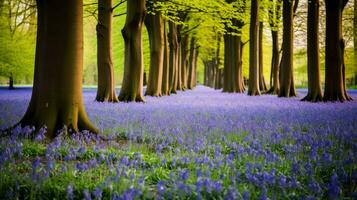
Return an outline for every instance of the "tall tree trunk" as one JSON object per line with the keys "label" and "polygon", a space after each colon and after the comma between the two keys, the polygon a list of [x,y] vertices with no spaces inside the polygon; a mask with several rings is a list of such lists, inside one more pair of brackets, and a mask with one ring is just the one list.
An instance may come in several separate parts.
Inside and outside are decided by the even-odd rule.
{"label": "tall tree trunk", "polygon": [[13,73],[10,73],[9,80],[9,90],[14,90],[15,89],[14,86]]}
{"label": "tall tree trunk", "polygon": [[129,101],[144,102],[143,91],[143,75],[144,67],[143,62],[142,39],[142,29],[146,12],[145,0],[131,0],[127,2],[127,13],[125,25],[122,30],[122,34],[124,39],[125,45],[124,72],[124,76],[119,96],[119,100],[127,102]]}
{"label": "tall tree trunk", "polygon": [[88,130],[96,133],[97,131],[88,119],[82,100],[82,78],[83,56],[83,4],[82,0],[64,0],[60,1],[54,0],[37,0],[38,21],[34,79],[34,85],[31,100],[28,108],[20,123],[23,126],[29,125],[34,126],[38,129],[43,126],[47,126],[47,136],[52,138],[56,136],[57,130],[61,129],[65,127],[74,131]]}
{"label": "tall tree trunk", "polygon": [[165,19],[164,24],[164,55],[163,66],[162,85],[162,95],[170,95],[169,77],[170,69],[169,71],[170,61],[169,44],[168,40],[167,27],[167,23]]}
{"label": "tall tree trunk", "polygon": [[188,76],[187,87],[188,89],[192,89],[194,88],[194,84],[195,68],[195,63],[196,45],[196,39],[195,37],[191,37],[190,46],[189,64],[188,67]]}
{"label": "tall tree trunk", "polygon": [[308,65],[308,95],[301,100],[305,101],[309,101],[314,102],[322,101],[322,91],[320,83],[320,69],[319,64],[320,66],[319,51],[319,0],[311,0],[308,2],[308,6],[307,39],[307,43]]}
{"label": "tall tree trunk", "polygon": [[252,0],[251,3],[251,9],[250,30],[250,52],[249,61],[250,59],[249,68],[249,78],[248,95],[252,96],[259,95],[260,95],[259,80],[259,55],[258,57],[259,49],[258,43],[259,41],[259,18],[259,0]]}
{"label": "tall tree trunk", "polygon": [[98,77],[98,85],[97,92],[96,101],[102,102],[106,101],[111,102],[118,102],[118,97],[117,99],[115,88],[114,73],[114,69],[112,59],[112,32],[111,34],[112,26],[112,0],[98,0],[98,23],[96,27],[97,33],[97,55]]}
{"label": "tall tree trunk", "polygon": [[195,50],[194,57],[193,66],[194,70],[194,74],[192,75],[194,75],[193,80],[193,87],[196,87],[197,83],[197,72],[198,74],[197,70],[197,66],[199,53],[199,47],[196,47]]}
{"label": "tall tree trunk", "polygon": [[287,0],[283,2],[283,38],[282,49],[283,53],[282,54],[282,58],[280,70],[280,84],[279,97],[291,97],[296,96],[295,85],[294,87],[293,66],[293,13],[294,15],[293,8],[294,6],[293,1],[295,0]]}
{"label": "tall tree trunk", "polygon": [[170,53],[169,66],[169,81],[170,93],[176,93],[177,78],[176,76],[177,72],[178,58],[178,46],[177,29],[176,24],[172,23],[174,22],[169,22],[169,35],[168,33],[170,50],[169,53]]}
{"label": "tall tree trunk", "polygon": [[272,78],[271,83],[272,83],[271,87],[267,93],[272,94],[279,94],[279,87],[280,89],[279,82],[279,67],[280,61],[279,42],[279,35],[278,31],[271,31],[272,33],[272,55],[271,68]]}
{"label": "tall tree trunk", "polygon": [[[228,34],[224,34],[224,52],[225,58],[224,56],[223,83],[223,92],[234,93],[244,93],[245,89],[243,77],[242,62],[242,51],[243,45],[241,40],[241,36],[232,35]],[[238,20],[233,20],[233,25],[235,25],[239,30],[245,25],[241,22],[236,21]],[[228,29],[229,32],[234,30]]]}
{"label": "tall tree trunk", "polygon": [[188,89],[187,88],[188,70],[188,61],[187,59],[188,55],[188,51],[187,51],[189,39],[188,34],[185,34],[181,41],[181,86],[182,90]]}
{"label": "tall tree trunk", "polygon": [[326,8],[326,36],[325,57],[326,69],[325,82],[324,101],[347,101],[353,99],[346,93],[345,78],[345,72],[344,53],[345,43],[342,36],[342,13],[344,8],[348,1],[349,0],[325,0]]}
{"label": "tall tree trunk", "polygon": [[177,28],[177,33],[178,45],[177,62],[176,79],[176,89],[178,90],[182,90],[182,75],[181,77],[182,71],[182,58],[181,60],[182,54],[182,49],[181,51],[182,45],[181,47],[182,41],[182,37],[181,33],[182,25],[178,25]]}
{"label": "tall tree trunk", "polygon": [[146,95],[153,96],[161,96],[162,82],[163,65],[164,57],[164,43],[165,45],[164,36],[164,21],[160,13],[150,14],[146,15],[145,20],[145,24],[147,28],[149,37],[150,45],[150,67],[148,83],[146,91]]}
{"label": "tall tree trunk", "polygon": [[266,83],[265,82],[264,75],[263,64],[264,66],[263,57],[263,22],[259,22],[259,55],[259,87],[261,91],[266,91],[267,89]]}
{"label": "tall tree trunk", "polygon": [[279,27],[281,15],[281,10],[282,0],[276,0],[275,3],[271,0],[270,1],[271,3],[268,10],[269,12],[269,23],[271,31],[272,39],[272,53],[271,68],[270,85],[270,89],[266,92],[269,94],[279,94],[280,85],[279,84],[279,71],[280,61],[279,40]]}
{"label": "tall tree trunk", "polygon": [[147,74],[144,70],[143,77],[143,86],[147,86]]}

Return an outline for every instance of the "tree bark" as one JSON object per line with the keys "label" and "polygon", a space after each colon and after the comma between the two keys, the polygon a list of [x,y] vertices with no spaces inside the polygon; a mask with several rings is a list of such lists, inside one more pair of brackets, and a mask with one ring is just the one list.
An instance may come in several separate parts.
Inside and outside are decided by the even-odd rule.
{"label": "tree bark", "polygon": [[267,89],[266,83],[265,82],[264,75],[263,64],[264,66],[263,59],[263,22],[259,22],[259,48],[258,46],[259,52],[259,89],[262,91],[266,91]]}
{"label": "tree bark", "polygon": [[190,46],[189,64],[188,67],[188,76],[187,87],[188,89],[192,89],[194,88],[194,84],[195,68],[195,63],[196,45],[196,39],[195,37],[191,37]]}
{"label": "tree bark", "polygon": [[258,41],[259,39],[259,7],[259,0],[252,0],[251,3],[251,8],[250,29],[250,52],[249,61],[250,59],[249,68],[249,78],[248,95],[252,96],[259,95],[260,95],[259,80],[259,55],[258,57],[259,51]]}
{"label": "tree bark", "polygon": [[162,85],[162,95],[170,95],[169,76],[170,72],[169,68],[170,64],[170,57],[169,46],[167,28],[167,23],[165,19],[164,22],[164,55],[163,66]]}
{"label": "tree bark", "polygon": [[37,0],[38,20],[34,80],[33,92],[29,106],[24,116],[20,122],[22,126],[30,125],[35,126],[37,130],[44,126],[47,126],[47,137],[55,138],[57,131],[65,127],[69,130],[78,131],[87,130],[96,133],[97,131],[88,119],[82,100],[82,78],[83,56],[83,4],[82,0],[64,0],[60,1],[54,0]]}
{"label": "tree bark", "polygon": [[15,89],[14,85],[13,74],[11,73],[9,77],[9,90],[14,90]]}
{"label": "tree bark", "polygon": [[145,20],[145,24],[147,28],[149,37],[150,45],[150,67],[148,83],[145,95],[153,96],[157,97],[163,95],[161,94],[162,86],[162,81],[164,54],[164,43],[165,45],[164,36],[164,22],[163,18],[160,13],[150,14],[146,15]]}
{"label": "tree bark", "polygon": [[269,23],[271,31],[272,37],[272,53],[271,68],[270,85],[270,89],[266,92],[269,94],[274,94],[278,95],[280,87],[279,82],[279,71],[280,61],[279,40],[279,27],[281,15],[281,10],[282,0],[277,0],[274,4],[273,0],[270,0],[270,5],[268,10],[269,14]]}
{"label": "tree bark", "polygon": [[283,2],[283,38],[282,49],[283,53],[282,54],[282,58],[280,70],[280,84],[279,97],[291,97],[296,96],[296,93],[294,84],[293,69],[293,14],[294,14],[293,10],[294,6],[293,1],[295,0],[287,0]]}
{"label": "tree bark", "polygon": [[111,34],[112,26],[112,0],[98,0],[98,23],[96,27],[97,33],[97,55],[98,77],[98,86],[97,90],[96,101],[102,102],[106,101],[111,102],[118,102],[118,97],[117,99],[115,88],[114,73],[114,69],[112,59],[112,32]]}
{"label": "tree bark", "polygon": [[343,39],[342,32],[342,13],[344,8],[348,1],[349,0],[325,0],[326,10],[326,36],[325,57],[326,71],[325,78],[325,82],[324,101],[348,101],[353,99],[346,93],[345,78],[345,70],[344,55],[345,43]]}
{"label": "tree bark", "polygon": [[183,90],[187,89],[188,70],[188,50],[187,52],[189,38],[188,35],[189,34],[185,34],[182,39],[181,42],[181,78],[181,89]]}
{"label": "tree bark", "polygon": [[320,66],[319,51],[319,0],[310,0],[308,3],[308,8],[307,37],[308,71],[308,94],[301,100],[306,101],[317,102],[322,101],[322,91],[320,83],[320,69],[319,64]]}
{"label": "tree bark", "polygon": [[197,83],[197,66],[199,54],[199,47],[196,47],[195,51],[193,64],[194,70],[193,85],[193,87],[196,87]]}
{"label": "tree bark", "polygon": [[145,0],[131,0],[127,2],[127,13],[125,25],[122,30],[122,34],[124,39],[125,45],[124,72],[122,87],[120,91],[119,98],[120,101],[129,102],[129,101],[144,102],[143,91],[143,75],[144,67],[143,62],[142,39],[142,29],[146,12]]}
{"label": "tree bark", "polygon": [[169,81],[170,93],[176,93],[177,77],[176,79],[178,66],[178,45],[177,30],[177,26],[173,22],[169,22],[169,34],[168,34],[170,50],[169,53],[170,53],[169,64]]}
{"label": "tree bark", "polygon": [[[225,55],[224,59],[223,80],[223,92],[232,93],[244,93],[245,89],[243,77],[242,62],[242,55],[243,45],[241,40],[241,36],[226,34],[224,36],[224,49]],[[244,23],[240,21],[234,20],[231,22],[239,29],[243,28]],[[228,28],[227,30],[231,32],[237,31]]]}
{"label": "tree bark", "polygon": [[182,37],[181,33],[182,25],[177,25],[177,39],[178,43],[177,56],[177,68],[175,78],[176,78],[175,83],[176,81],[176,89],[178,90],[182,90],[182,75],[181,77],[182,71],[182,58],[181,60],[182,54],[182,49],[181,51],[182,45],[181,47],[182,41]]}

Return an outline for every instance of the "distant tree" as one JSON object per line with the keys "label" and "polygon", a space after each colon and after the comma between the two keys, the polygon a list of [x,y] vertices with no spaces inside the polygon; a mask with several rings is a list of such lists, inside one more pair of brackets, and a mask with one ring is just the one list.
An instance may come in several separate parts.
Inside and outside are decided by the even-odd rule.
{"label": "distant tree", "polygon": [[113,12],[112,4],[112,0],[98,0],[98,23],[96,27],[97,35],[97,55],[98,77],[98,86],[97,90],[96,101],[102,102],[106,101],[111,102],[118,102],[115,89],[114,72],[112,53],[112,10]]}
{"label": "distant tree", "polygon": [[38,129],[43,126],[47,126],[47,135],[52,138],[56,136],[56,131],[65,127],[74,131],[87,130],[93,132],[97,132],[87,116],[82,100],[82,78],[83,56],[83,4],[82,0],[37,0],[38,21],[35,66],[35,73],[33,89],[31,100],[28,108],[24,116],[20,122],[22,126],[29,125],[34,126]]}
{"label": "distant tree", "polygon": [[346,88],[345,77],[345,65],[344,56],[345,46],[345,42],[342,36],[342,14],[345,7],[349,0],[325,0],[326,12],[326,32],[325,61],[326,69],[325,80],[324,101],[348,101],[353,99],[347,94]]}
{"label": "distant tree", "polygon": [[308,67],[308,94],[301,100],[315,102],[322,101],[322,91],[320,83],[320,75],[319,42],[319,0],[310,0],[308,3],[308,8],[307,31],[307,45]]}
{"label": "distant tree", "polygon": [[196,51],[198,51],[198,47],[197,49],[196,44],[197,39],[193,36],[191,38],[190,45],[190,49],[188,67],[188,76],[187,85],[187,89],[193,89],[195,86],[195,74],[196,68],[195,70],[196,58]]}
{"label": "distant tree", "polygon": [[294,86],[293,63],[293,42],[294,28],[293,24],[294,14],[296,11],[298,3],[298,0],[283,0],[283,31],[282,54],[280,71],[279,76],[280,84],[279,97],[291,97],[296,96],[295,86]]}
{"label": "distant tree", "polygon": [[250,45],[249,62],[250,60],[249,67],[249,78],[248,91],[248,95],[254,96],[256,95],[260,95],[259,80],[259,44],[258,46],[259,40],[259,1],[261,0],[251,0],[251,8],[250,29]]}
{"label": "distant tree", "polygon": [[124,39],[125,44],[125,48],[124,75],[122,85],[119,96],[119,100],[127,102],[129,101],[144,102],[143,91],[143,76],[144,68],[143,63],[142,40],[142,29],[146,12],[146,0],[128,0],[127,3],[127,13],[125,25],[122,30],[122,34]]}

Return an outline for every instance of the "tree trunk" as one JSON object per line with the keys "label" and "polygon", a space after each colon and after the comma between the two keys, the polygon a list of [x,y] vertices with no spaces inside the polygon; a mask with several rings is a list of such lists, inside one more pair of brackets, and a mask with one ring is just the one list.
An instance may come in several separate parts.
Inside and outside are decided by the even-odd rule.
{"label": "tree trunk", "polygon": [[178,61],[178,46],[177,29],[176,24],[172,23],[174,22],[169,22],[169,34],[168,34],[170,50],[169,53],[170,53],[169,66],[169,81],[170,93],[176,93],[177,78],[176,77]]}
{"label": "tree trunk", "polygon": [[15,89],[14,86],[13,74],[11,73],[9,77],[9,90],[14,90]]}
{"label": "tree trunk", "polygon": [[187,89],[188,70],[188,62],[187,58],[188,56],[188,50],[187,52],[188,43],[189,39],[188,34],[185,34],[182,40],[181,41],[181,76],[181,89],[183,90]]}
{"label": "tree trunk", "polygon": [[165,45],[164,36],[164,21],[160,13],[150,14],[146,15],[145,20],[145,24],[147,28],[149,37],[150,45],[150,67],[148,83],[145,95],[154,96],[161,96],[162,82],[163,65],[164,57],[164,43]]}
{"label": "tree trunk", "polygon": [[248,95],[252,96],[259,95],[260,95],[259,80],[259,55],[258,57],[259,52],[259,48],[258,44],[259,40],[259,22],[258,18],[259,14],[258,15],[259,5],[259,0],[252,0],[251,3],[251,9],[250,30],[250,51],[249,62],[250,60],[249,67],[249,80]]}
{"label": "tree trunk", "polygon": [[272,94],[279,94],[279,87],[280,89],[279,82],[279,67],[280,61],[279,42],[279,35],[278,31],[271,31],[272,33],[272,62],[271,60],[272,79],[271,83],[272,83],[271,87],[267,93]]}
{"label": "tree trunk", "polygon": [[306,101],[317,102],[322,101],[322,90],[320,84],[320,69],[319,64],[320,66],[319,51],[319,0],[310,0],[308,3],[307,37],[308,74],[308,95],[301,100]]}
{"label": "tree trunk", "polygon": [[[225,58],[224,56],[223,83],[223,92],[234,93],[244,93],[245,89],[243,77],[242,62],[242,55],[243,45],[241,41],[241,36],[225,34],[224,37],[224,52]],[[241,22],[236,21],[238,20],[232,20],[233,24],[240,30],[244,24]],[[229,32],[234,30],[228,29]]]}
{"label": "tree trunk", "polygon": [[162,85],[162,95],[170,95],[169,79],[169,75],[170,71],[169,68],[170,64],[170,60],[169,45],[167,31],[167,23],[165,19],[164,24],[164,55],[163,66]]}
{"label": "tree trunk", "polygon": [[190,52],[189,59],[188,72],[188,76],[187,87],[188,89],[192,89],[194,88],[194,84],[195,68],[195,63],[196,45],[196,38],[194,37],[192,37],[190,43]]}
{"label": "tree trunk", "polygon": [[283,38],[282,49],[283,53],[282,54],[282,58],[280,70],[280,84],[279,97],[291,97],[296,96],[296,93],[293,78],[294,80],[293,73],[293,13],[293,9],[294,5],[292,0],[291,1],[287,0],[288,1],[283,1]]}
{"label": "tree trunk", "polygon": [[142,39],[142,30],[144,19],[146,12],[145,0],[131,0],[127,2],[127,13],[125,25],[122,30],[122,34],[124,39],[125,45],[124,72],[124,75],[121,89],[120,91],[119,100],[127,102],[129,101],[144,102],[143,91],[143,73],[144,69],[143,62]]}
{"label": "tree trunk", "polygon": [[147,86],[147,74],[144,70],[143,77],[143,86]]}
{"label": "tree trunk", "polygon": [[177,35],[178,47],[177,52],[177,63],[176,78],[176,89],[178,90],[182,90],[182,82],[181,78],[182,70],[182,58],[181,60],[182,54],[181,46],[182,42],[182,37],[181,33],[182,25],[178,25],[177,28]]}
{"label": "tree trunk", "polygon": [[342,13],[345,6],[348,0],[325,0],[326,8],[326,36],[325,57],[326,69],[325,82],[324,101],[347,101],[353,99],[346,93],[345,78],[345,72],[344,53],[345,43],[342,36]]}
{"label": "tree trunk", "polygon": [[259,22],[259,55],[259,89],[262,91],[266,91],[267,89],[266,83],[265,82],[264,75],[263,64],[264,66],[263,59],[263,22]]}
{"label": "tree trunk", "polygon": [[96,101],[102,102],[106,101],[111,102],[118,102],[115,89],[114,73],[114,69],[112,61],[112,32],[111,34],[112,26],[112,0],[98,0],[98,23],[96,27],[97,33],[97,54],[98,76],[98,85],[97,92]]}
{"label": "tree trunk", "polygon": [[35,126],[37,130],[43,126],[47,126],[47,137],[55,138],[57,131],[61,129],[65,126],[68,130],[78,131],[87,130],[96,133],[97,131],[88,119],[82,100],[82,78],[83,56],[83,4],[82,0],[64,0],[60,1],[52,0],[37,0],[38,20],[34,80],[33,92],[29,106],[24,116],[20,122],[22,126],[30,125]]}
{"label": "tree trunk", "polygon": [[194,73],[193,76],[194,74],[193,81],[193,87],[196,87],[197,83],[197,72],[198,74],[197,70],[197,66],[199,54],[199,47],[196,47],[194,57],[193,65],[194,69]]}

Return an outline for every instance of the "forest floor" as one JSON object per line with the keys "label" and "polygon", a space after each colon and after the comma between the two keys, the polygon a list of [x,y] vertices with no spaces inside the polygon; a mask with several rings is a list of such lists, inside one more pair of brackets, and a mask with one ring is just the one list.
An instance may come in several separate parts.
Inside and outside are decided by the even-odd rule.
{"label": "forest floor", "polygon": [[[357,101],[342,103],[310,103],[299,101],[307,93],[301,89],[297,98],[280,98],[270,95],[251,97],[244,94],[227,94],[200,85],[196,89],[160,98],[146,97],[146,103],[120,103],[116,104],[95,102],[95,89],[84,89],[83,96],[86,110],[93,123],[104,135],[113,140],[105,142],[90,134],[67,136],[61,135],[55,140],[50,142],[39,135],[34,141],[21,136],[27,129],[16,129],[13,137],[0,139],[0,199],[10,199],[23,198],[36,199],[41,197],[62,199],[65,195],[68,199],[111,198],[115,199],[142,198],[197,198],[258,199],[315,198],[319,199],[340,198],[352,199],[357,198]],[[0,130],[16,123],[25,112],[31,95],[31,88],[21,88],[13,91],[0,89]],[[357,99],[357,90],[350,91],[352,98]]]}

